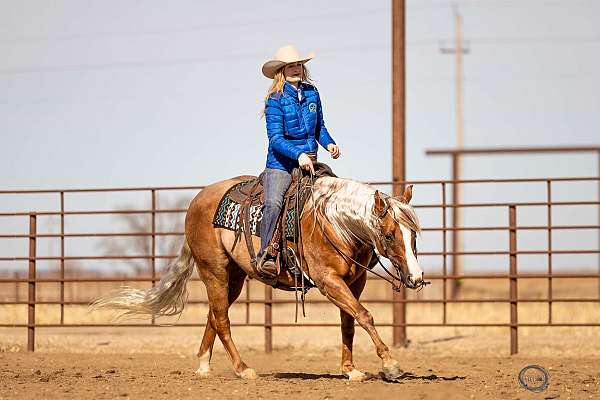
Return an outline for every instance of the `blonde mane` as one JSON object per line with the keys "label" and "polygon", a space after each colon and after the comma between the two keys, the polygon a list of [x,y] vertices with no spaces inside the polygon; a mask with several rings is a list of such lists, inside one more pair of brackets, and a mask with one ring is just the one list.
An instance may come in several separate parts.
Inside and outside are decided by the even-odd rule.
{"label": "blonde mane", "polygon": [[[313,188],[312,204],[308,204],[304,211],[311,210],[331,224],[334,230],[345,244],[351,246],[359,242],[365,244],[374,245],[379,232],[378,218],[373,212],[375,189],[366,184],[348,179],[329,177],[317,179]],[[392,197],[386,197],[392,216],[396,222],[415,232],[420,232],[421,228],[416,213],[410,205],[402,203],[399,199]]]}

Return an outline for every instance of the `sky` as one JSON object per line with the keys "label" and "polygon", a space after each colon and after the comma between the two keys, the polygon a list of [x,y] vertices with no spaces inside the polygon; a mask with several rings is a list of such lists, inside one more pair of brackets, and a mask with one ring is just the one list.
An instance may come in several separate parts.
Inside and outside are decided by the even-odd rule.
{"label": "sky", "polygon": [[[260,112],[269,82],[261,73],[261,66],[281,46],[293,42],[304,54],[314,50],[317,56],[308,65],[322,98],[326,126],[341,148],[342,156],[334,162],[321,150],[320,160],[328,160],[338,175],[360,180],[386,181],[391,179],[391,18],[390,1],[168,1],[0,0],[0,189],[12,189],[200,185],[246,173],[257,174],[264,168],[267,144],[265,128]],[[439,52],[440,45],[451,46],[454,31],[452,4],[457,4],[464,19],[464,36],[471,52],[464,58],[465,146],[600,145],[600,76],[600,2],[596,0],[408,0],[406,17],[407,63],[407,178],[412,180],[449,178],[449,159],[425,156],[425,149],[455,147],[454,58]],[[464,178],[511,177],[587,176],[596,174],[598,162],[593,155],[472,157],[465,160]],[[594,198],[597,188],[594,184],[566,190],[562,197]],[[466,200],[507,194],[503,190],[486,188],[483,193],[465,190]],[[507,191],[512,199],[538,196],[531,187],[512,187]],[[430,190],[414,196],[421,203],[436,202]],[[21,203],[7,199],[1,209],[19,209]],[[578,217],[587,221],[597,215],[588,209]],[[467,222],[481,218],[475,214]]]}

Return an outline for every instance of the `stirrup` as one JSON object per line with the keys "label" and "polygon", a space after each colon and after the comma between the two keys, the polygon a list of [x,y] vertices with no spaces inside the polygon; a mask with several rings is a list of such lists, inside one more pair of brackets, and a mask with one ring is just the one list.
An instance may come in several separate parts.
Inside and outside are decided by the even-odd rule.
{"label": "stirrup", "polygon": [[256,269],[261,279],[267,283],[271,285],[276,284],[278,276],[278,272],[277,264],[276,260],[272,260],[275,267],[275,271],[272,271],[263,269],[263,264],[267,261],[267,257],[270,255],[265,251],[261,257],[257,260]]}

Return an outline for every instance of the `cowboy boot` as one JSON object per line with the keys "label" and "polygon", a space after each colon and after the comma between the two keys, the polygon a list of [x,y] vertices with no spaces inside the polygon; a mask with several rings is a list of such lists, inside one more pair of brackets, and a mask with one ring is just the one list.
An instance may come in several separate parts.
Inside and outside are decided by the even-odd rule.
{"label": "cowboy boot", "polygon": [[267,280],[272,281],[277,279],[278,273],[277,266],[275,260],[270,256],[268,251],[265,251],[258,261],[257,266],[257,270],[261,276]]}

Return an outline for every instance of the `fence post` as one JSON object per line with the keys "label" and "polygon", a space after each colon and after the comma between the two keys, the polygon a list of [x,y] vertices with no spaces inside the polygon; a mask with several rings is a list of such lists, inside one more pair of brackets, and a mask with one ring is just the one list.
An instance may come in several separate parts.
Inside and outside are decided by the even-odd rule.
{"label": "fence post", "polygon": [[18,270],[13,272],[13,277],[15,280],[15,302],[18,303],[20,298],[20,282],[16,281],[20,278]]}
{"label": "fence post", "polygon": [[36,292],[36,233],[36,213],[29,213],[29,252],[28,291],[28,333],[27,350],[33,352],[35,349],[35,314]]}
{"label": "fence post", "polygon": [[[600,151],[598,151],[597,154],[597,159],[598,163],[597,168],[597,177],[600,178]],[[597,196],[597,200],[600,201],[600,180],[598,180],[597,183],[598,189]],[[600,224],[600,204],[598,207],[598,211],[597,220],[599,226]],[[600,250],[600,230],[598,230],[598,250]],[[598,273],[600,273],[600,254],[598,254]],[[598,296],[600,299],[600,277],[598,280]]]}
{"label": "fence post", "polygon": [[61,277],[60,286],[60,324],[64,324],[64,320],[65,284],[65,259],[64,261],[65,253],[65,216],[64,195],[64,191],[60,191],[60,207],[61,211],[60,218],[60,234],[61,232],[60,241],[60,279]]}
{"label": "fence post", "polygon": [[[151,214],[151,269],[152,283],[152,287],[154,287],[156,283],[156,190],[152,188],[151,193],[151,205],[152,209]],[[155,318],[153,314],[151,321],[151,325],[155,325]]]}
{"label": "fence post", "polygon": [[[461,264],[462,260],[458,253],[461,251],[461,233],[460,229],[461,221],[461,211],[458,206],[460,201],[460,186],[458,182],[461,178],[460,171],[460,159],[458,153],[452,153],[452,179],[453,183],[452,196],[452,226],[453,230],[451,239],[452,257],[452,275],[456,276],[460,275],[462,268]],[[450,299],[455,299],[459,296],[461,282],[458,278],[454,278],[451,282]]]}
{"label": "fence post", "polygon": [[[391,5],[392,19],[392,30],[391,34],[392,46],[392,173],[392,191],[394,196],[402,195],[404,188],[404,183],[400,184],[406,180],[406,144],[405,140],[406,132],[406,74],[405,63],[406,51],[405,46],[406,42],[405,31],[406,11],[405,0],[393,0]],[[393,304],[392,306],[393,320],[392,337],[394,346],[407,346],[406,319],[406,293],[403,289],[401,292],[392,291]]]}
{"label": "fence post", "polygon": [[547,261],[548,283],[548,324],[552,324],[552,317],[553,295],[553,282],[552,278],[553,272],[553,262],[552,251],[553,247],[552,242],[552,192],[551,181],[549,178],[547,181],[547,227],[547,242],[548,256]]}
{"label": "fence post", "polygon": [[272,352],[272,287],[268,285],[265,285],[265,314],[264,318],[265,336],[265,352],[269,353]]}
{"label": "fence post", "polygon": [[443,270],[443,287],[442,291],[443,303],[443,324],[445,325],[447,322],[447,277],[448,273],[447,262],[447,231],[446,208],[446,183],[442,181],[442,226],[443,230],[442,232],[442,236]]}
{"label": "fence post", "polygon": [[517,269],[517,226],[516,205],[509,205],[509,257],[510,269],[509,274],[510,278],[510,354],[518,354],[518,305],[517,298],[518,294]]}

